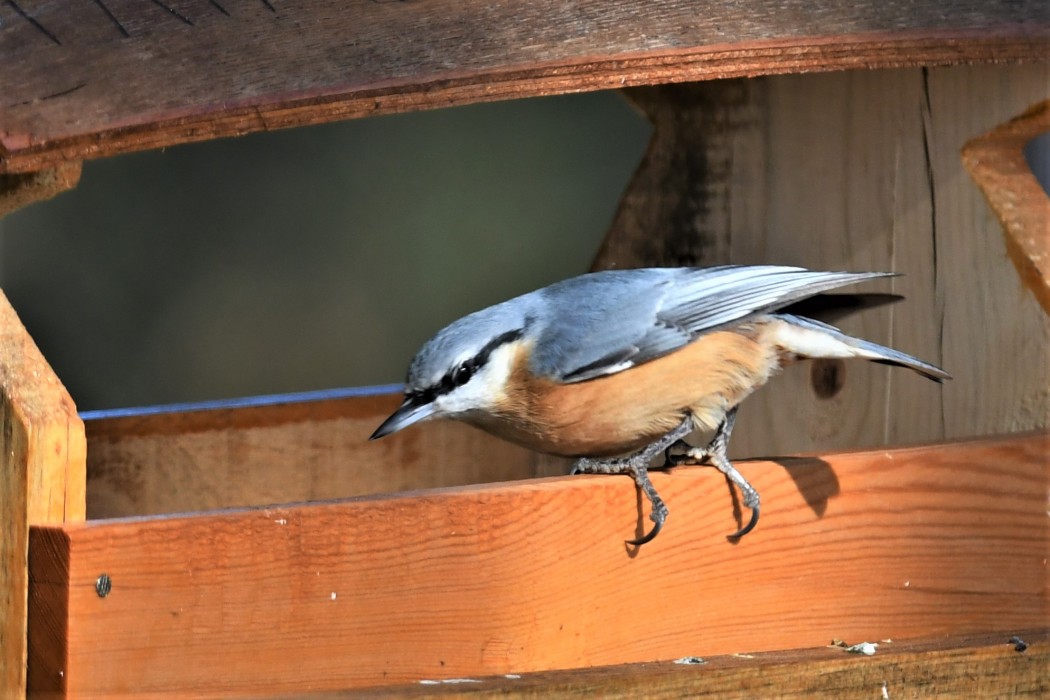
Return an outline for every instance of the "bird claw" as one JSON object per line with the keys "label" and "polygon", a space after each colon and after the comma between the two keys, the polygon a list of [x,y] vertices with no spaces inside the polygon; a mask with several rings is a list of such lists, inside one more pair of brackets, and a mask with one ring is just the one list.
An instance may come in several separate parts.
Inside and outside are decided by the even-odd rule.
{"label": "bird claw", "polygon": [[635,539],[625,540],[625,543],[630,546],[639,547],[653,540],[659,533],[663,526],[665,518],[660,518],[652,517],[655,526],[646,534],[639,538]]}
{"label": "bird claw", "polygon": [[757,502],[751,509],[751,517],[749,522],[743,527],[736,532],[727,536],[727,540],[738,540],[745,535],[752,531],[759,521],[760,508]]}

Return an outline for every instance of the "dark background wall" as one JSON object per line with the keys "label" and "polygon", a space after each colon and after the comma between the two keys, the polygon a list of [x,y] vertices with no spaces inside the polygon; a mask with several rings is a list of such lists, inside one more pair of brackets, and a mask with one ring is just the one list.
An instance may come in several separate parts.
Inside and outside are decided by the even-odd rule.
{"label": "dark background wall", "polygon": [[467,312],[587,269],[647,141],[651,126],[616,93],[596,93],[380,117],[191,145],[86,163],[78,188],[0,220],[0,284],[81,410],[188,401],[400,381],[418,345],[441,326]]}

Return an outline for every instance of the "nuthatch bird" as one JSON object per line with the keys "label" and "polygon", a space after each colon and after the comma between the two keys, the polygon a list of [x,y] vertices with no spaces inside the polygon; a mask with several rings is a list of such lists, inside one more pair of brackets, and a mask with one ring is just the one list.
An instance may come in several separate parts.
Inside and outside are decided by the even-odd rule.
{"label": "nuthatch bird", "polygon": [[[403,403],[370,437],[377,439],[429,418],[444,417],[465,421],[497,436],[539,452],[577,458],[571,473],[630,474],[651,503],[652,531],[628,544],[641,545],[655,538],[669,513],[648,477],[651,460],[664,452],[665,465],[710,462],[741,490],[744,504],[752,510],[750,522],[729,538],[739,538],[757,525],[760,495],[732,465],[726,455],[738,405],[786,364],[800,359],[857,358],[906,367],[938,382],[951,377],[944,370],[891,348],[846,335],[830,325],[791,313],[788,307],[832,289],[894,273],[821,272],[783,266],[726,266],[709,268],[653,268],[596,272],[566,280],[465,316],[440,331],[421,348],[409,367]],[[683,439],[696,429],[716,431],[706,448],[693,448]]]}

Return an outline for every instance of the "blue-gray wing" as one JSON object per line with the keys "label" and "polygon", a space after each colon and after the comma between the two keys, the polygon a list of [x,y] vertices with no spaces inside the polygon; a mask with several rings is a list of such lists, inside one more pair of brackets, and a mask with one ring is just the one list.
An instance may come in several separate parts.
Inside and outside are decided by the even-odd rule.
{"label": "blue-gray wing", "polygon": [[770,266],[725,266],[712,268],[654,268],[601,272],[570,279],[541,290],[551,313],[537,322],[558,318],[557,323],[546,323],[538,328],[539,338],[531,361],[534,372],[558,381],[578,382],[621,371],[670,353],[703,335],[760,314],[769,313],[797,301],[827,290],[894,273],[817,272],[794,267]]}

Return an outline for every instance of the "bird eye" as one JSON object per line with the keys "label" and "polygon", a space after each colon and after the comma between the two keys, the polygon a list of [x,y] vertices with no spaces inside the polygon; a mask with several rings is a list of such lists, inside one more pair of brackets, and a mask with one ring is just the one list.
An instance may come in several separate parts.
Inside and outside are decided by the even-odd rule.
{"label": "bird eye", "polygon": [[461,386],[468,382],[473,374],[474,368],[470,362],[464,362],[453,370],[451,375],[451,379],[454,386]]}

